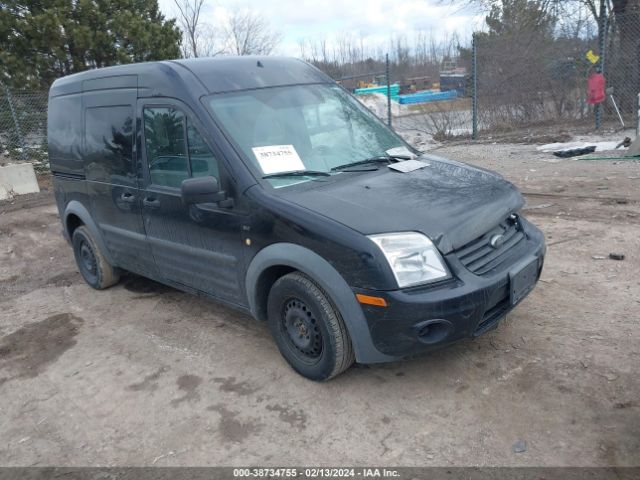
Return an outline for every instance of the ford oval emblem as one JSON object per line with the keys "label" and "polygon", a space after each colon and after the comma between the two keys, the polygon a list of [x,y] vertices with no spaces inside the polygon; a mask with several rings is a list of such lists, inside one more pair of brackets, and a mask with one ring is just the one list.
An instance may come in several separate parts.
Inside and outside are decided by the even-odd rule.
{"label": "ford oval emblem", "polygon": [[504,237],[501,233],[496,235],[492,236],[489,243],[492,248],[497,249],[501,247],[504,243]]}

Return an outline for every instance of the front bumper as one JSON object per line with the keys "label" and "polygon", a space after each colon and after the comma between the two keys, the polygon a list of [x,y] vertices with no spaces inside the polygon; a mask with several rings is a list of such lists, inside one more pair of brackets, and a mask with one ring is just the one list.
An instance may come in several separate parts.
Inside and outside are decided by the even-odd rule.
{"label": "front bumper", "polygon": [[478,336],[496,327],[500,320],[513,308],[510,293],[510,274],[516,265],[537,261],[538,268],[536,282],[541,272],[546,249],[542,232],[526,220],[521,219],[525,238],[498,270],[488,275],[477,275],[466,269],[453,253],[444,257],[453,275],[452,279],[441,283],[392,291],[378,291],[355,289],[356,293],[381,297],[387,301],[388,307],[362,305],[375,348],[384,355],[400,358],[435,349],[465,338]]}

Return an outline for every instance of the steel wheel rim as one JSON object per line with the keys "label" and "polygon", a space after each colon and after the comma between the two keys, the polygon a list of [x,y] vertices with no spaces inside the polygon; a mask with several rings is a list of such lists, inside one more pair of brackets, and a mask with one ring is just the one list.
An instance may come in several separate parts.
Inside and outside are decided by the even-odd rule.
{"label": "steel wheel rim", "polygon": [[297,355],[307,360],[315,361],[321,357],[323,350],[323,339],[319,324],[313,313],[307,304],[303,301],[297,298],[290,298],[284,304],[281,319],[281,326],[288,345]]}
{"label": "steel wheel rim", "polygon": [[97,260],[93,251],[90,245],[84,240],[82,240],[79,247],[79,262],[82,269],[84,273],[88,276],[93,279],[97,277]]}

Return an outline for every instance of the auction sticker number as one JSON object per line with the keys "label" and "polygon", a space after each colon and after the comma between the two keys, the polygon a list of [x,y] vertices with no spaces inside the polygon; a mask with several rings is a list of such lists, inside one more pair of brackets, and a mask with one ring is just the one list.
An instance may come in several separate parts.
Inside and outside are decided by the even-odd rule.
{"label": "auction sticker number", "polygon": [[285,172],[296,171],[305,169],[304,165],[293,145],[275,145],[271,146],[265,146],[252,148],[254,154],[264,174],[282,173]]}

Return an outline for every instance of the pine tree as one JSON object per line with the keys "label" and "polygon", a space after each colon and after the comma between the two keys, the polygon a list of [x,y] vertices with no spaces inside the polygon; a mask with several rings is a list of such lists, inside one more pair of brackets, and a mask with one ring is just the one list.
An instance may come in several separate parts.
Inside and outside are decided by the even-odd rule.
{"label": "pine tree", "polygon": [[176,58],[180,56],[181,33],[175,24],[175,20],[166,20],[159,10],[157,0],[4,0],[0,5],[0,81],[14,88],[48,88],[56,78],[88,69],[126,63]]}

